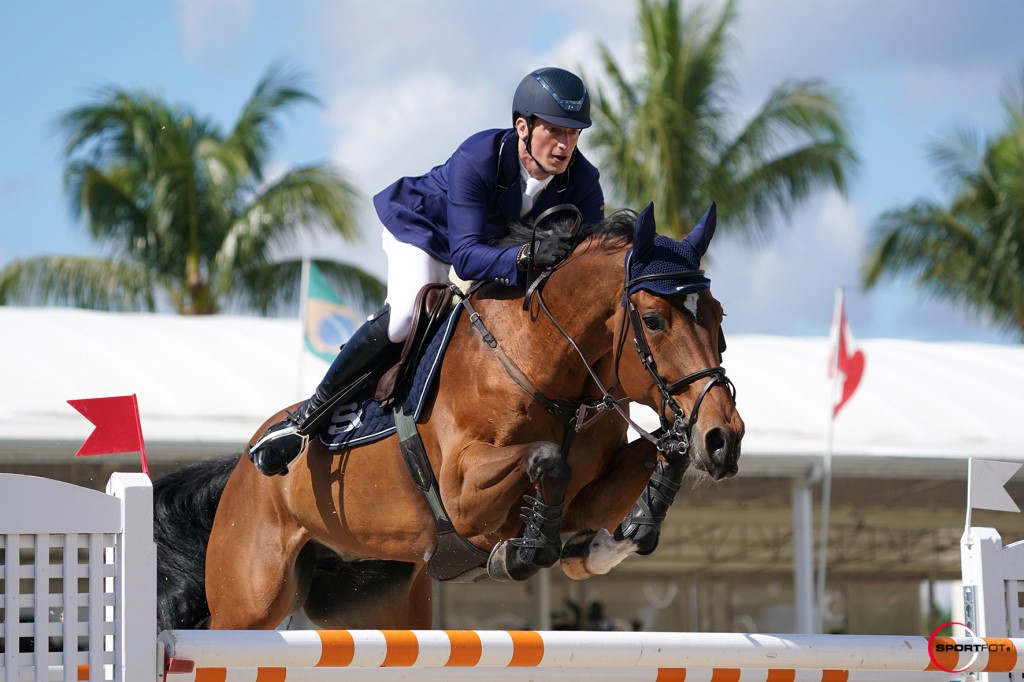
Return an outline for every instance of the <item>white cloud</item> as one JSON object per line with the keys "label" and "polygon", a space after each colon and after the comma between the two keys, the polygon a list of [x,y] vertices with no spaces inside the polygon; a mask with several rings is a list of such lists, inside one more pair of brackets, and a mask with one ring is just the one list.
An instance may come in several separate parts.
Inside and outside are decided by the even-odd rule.
{"label": "white cloud", "polygon": [[770,3],[740,2],[737,38],[749,67],[764,72],[786,65],[831,72],[847,69],[900,69],[913,66],[942,67],[954,69],[1001,68],[1019,58],[1019,27],[1024,21],[1024,4],[1002,2],[977,3],[937,2],[930,0],[837,0],[826,3],[809,3],[803,0],[777,0]]}
{"label": "white cloud", "polygon": [[939,106],[968,117],[978,114],[977,100],[992,101],[999,83],[1021,59],[1017,27],[1024,24],[1024,3],[939,3],[926,0],[840,0],[824,3],[808,3],[801,0],[779,0],[769,3],[744,1],[738,5],[739,19],[734,30],[738,49],[734,65],[744,96],[761,97],[766,90],[788,78],[823,77],[864,101],[872,100],[871,91],[858,91],[859,84],[884,80],[900,82],[900,106],[909,116]]}
{"label": "white cloud", "polygon": [[183,52],[186,58],[200,60],[229,58],[233,53],[250,21],[252,14],[252,0],[177,0],[177,9],[176,14],[183,41]]}
{"label": "white cloud", "polygon": [[836,193],[830,192],[815,199],[795,215],[792,227],[779,231],[770,245],[756,247],[727,238],[712,245],[710,264],[706,264],[715,294],[723,304],[729,317],[725,327],[732,332],[799,333],[805,334],[826,333],[830,319],[832,296],[836,286],[856,284],[858,268],[864,247],[864,232],[860,211]]}
{"label": "white cloud", "polygon": [[328,103],[331,123],[340,133],[332,157],[341,165],[352,170],[356,182],[369,194],[378,191],[403,175],[418,175],[445,161],[460,142],[481,127],[481,122],[489,120],[494,128],[505,123],[494,104],[498,99],[492,85],[484,81],[467,84],[433,68],[409,72],[380,86],[339,93]]}

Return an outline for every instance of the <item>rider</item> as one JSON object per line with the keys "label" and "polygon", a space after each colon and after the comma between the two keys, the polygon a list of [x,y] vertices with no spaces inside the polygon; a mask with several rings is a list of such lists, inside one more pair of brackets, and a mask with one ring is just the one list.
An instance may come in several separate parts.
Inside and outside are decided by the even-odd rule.
{"label": "rider", "polygon": [[531,257],[527,248],[492,246],[494,240],[508,234],[511,222],[532,220],[552,206],[568,202],[578,207],[586,225],[604,218],[604,201],[597,168],[576,149],[581,130],[591,126],[589,94],[581,78],[565,70],[548,66],[529,73],[515,91],[512,108],[513,128],[480,131],[463,142],[446,162],[420,177],[403,177],[374,197],[374,206],[384,226],[383,247],[389,261],[386,304],[353,334],[331,365],[314,394],[285,419],[271,426],[250,449],[250,458],[265,475],[287,474],[287,466],[301,451],[312,428],[319,421],[330,398],[356,382],[363,382],[404,341],[410,330],[415,298],[423,284],[447,280],[450,265],[460,279],[522,287],[527,269],[540,270],[554,266],[570,253],[570,238],[561,234],[539,237]]}

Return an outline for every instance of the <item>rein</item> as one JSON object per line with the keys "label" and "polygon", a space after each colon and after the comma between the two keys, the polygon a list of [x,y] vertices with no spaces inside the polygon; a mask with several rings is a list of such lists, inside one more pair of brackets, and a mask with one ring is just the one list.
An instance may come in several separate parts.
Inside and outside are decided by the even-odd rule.
{"label": "rein", "polygon": [[528,312],[533,294],[541,288],[549,276],[558,266],[546,270],[538,274],[535,280],[533,277],[532,266],[536,236],[537,226],[543,223],[547,218],[560,212],[568,212],[573,214],[574,222],[569,232],[570,238],[574,241],[582,225],[582,214],[574,204],[563,203],[554,206],[544,211],[534,220],[531,238],[526,281],[528,285],[524,299],[523,310]]}
{"label": "rein", "polygon": [[510,376],[524,391],[528,393],[566,426],[571,425],[575,417],[573,408],[556,402],[548,398],[538,389],[534,385],[520,368],[502,349],[495,338],[485,326],[479,314],[472,305],[469,299],[469,292],[462,304],[470,314],[470,320],[487,345],[496,353],[499,362]]}

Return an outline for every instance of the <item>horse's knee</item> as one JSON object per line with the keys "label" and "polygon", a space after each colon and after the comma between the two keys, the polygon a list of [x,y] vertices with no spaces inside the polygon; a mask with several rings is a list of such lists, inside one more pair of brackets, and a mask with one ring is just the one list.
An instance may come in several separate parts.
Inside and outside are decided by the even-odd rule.
{"label": "horse's knee", "polygon": [[526,472],[531,482],[541,490],[547,503],[558,503],[562,501],[570,480],[571,470],[559,446],[551,442],[537,442],[530,450],[524,460]]}
{"label": "horse's knee", "polygon": [[293,567],[272,564],[246,563],[247,570],[235,569],[220,575],[220,579],[208,581],[208,596],[211,617],[209,629],[273,629],[292,613],[296,612],[308,593],[309,581],[307,577],[298,573]]}
{"label": "horse's knee", "polygon": [[570,469],[557,444],[549,442],[535,442],[502,448],[483,448],[465,452],[458,469],[460,477],[448,476],[447,481],[457,481],[456,485],[445,488],[445,475],[442,471],[442,496],[445,500],[450,519],[458,532],[466,538],[487,536],[492,543],[495,535],[514,531],[519,522],[519,510],[526,495],[536,495],[547,505],[562,506],[570,479]]}

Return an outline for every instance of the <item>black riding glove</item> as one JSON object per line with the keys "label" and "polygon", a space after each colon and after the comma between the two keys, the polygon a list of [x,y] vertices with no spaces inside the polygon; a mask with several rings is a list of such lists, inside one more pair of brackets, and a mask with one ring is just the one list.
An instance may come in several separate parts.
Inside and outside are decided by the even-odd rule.
{"label": "black riding glove", "polygon": [[572,237],[564,234],[551,234],[538,237],[535,247],[532,263],[532,268],[536,270],[544,270],[555,266],[567,257],[572,249]]}

